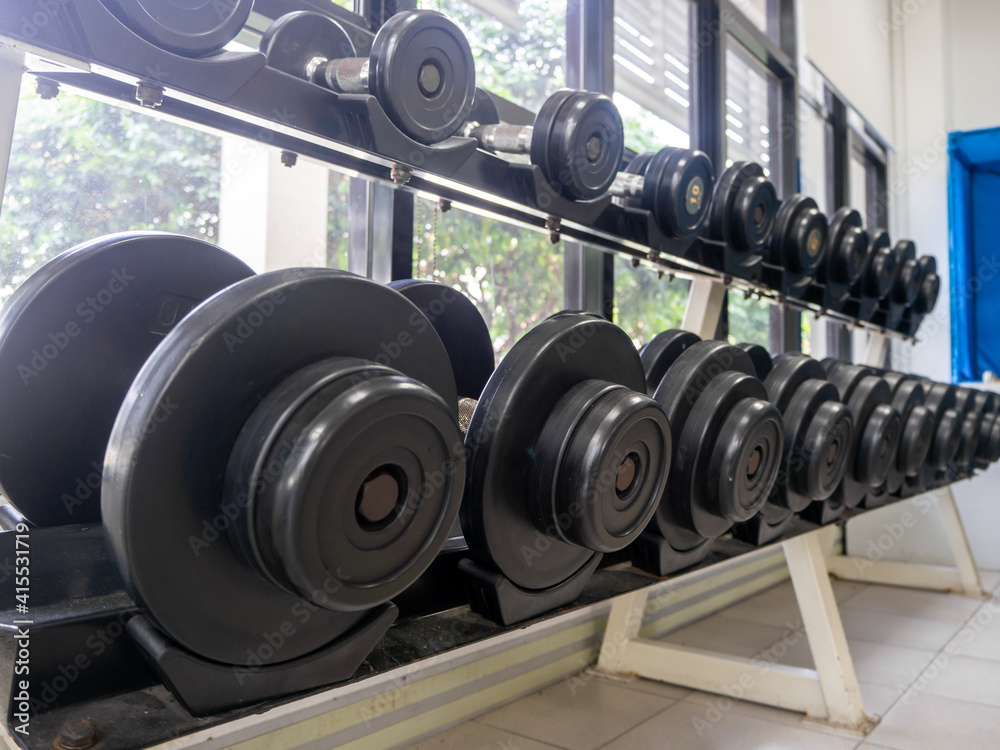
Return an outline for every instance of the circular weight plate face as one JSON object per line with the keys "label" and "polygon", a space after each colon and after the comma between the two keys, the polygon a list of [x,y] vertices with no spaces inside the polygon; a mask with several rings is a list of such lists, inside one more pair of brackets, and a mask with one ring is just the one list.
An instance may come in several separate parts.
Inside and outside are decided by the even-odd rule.
{"label": "circular weight plate face", "polygon": [[825,278],[844,284],[853,285],[863,272],[868,243],[868,235],[863,228],[862,217],[858,211],[843,206],[835,212],[829,226],[828,243]]}
{"label": "circular weight plate face", "polygon": [[869,376],[862,379],[854,389],[847,403],[854,416],[858,437],[854,463],[854,479],[865,486],[876,487],[884,481],[896,458],[902,427],[899,413],[891,404],[891,393],[886,383],[881,378]]}
{"label": "circular weight plate face", "polygon": [[812,379],[827,381],[827,374],[822,364],[809,356],[798,353],[786,353],[778,356],[773,360],[774,367],[764,380],[764,384],[770,401],[784,414],[797,389],[805,382]]}
{"label": "circular weight plate face", "polygon": [[[827,370],[830,381],[836,386],[843,402],[847,403],[853,396],[855,390],[862,380],[873,375],[868,368],[839,361],[833,361]],[[857,417],[855,413],[856,422],[860,424]]]}
{"label": "circular weight plate face", "polygon": [[[244,563],[226,538],[235,510],[224,494],[223,480],[230,457],[243,426],[264,397],[299,370],[332,357],[355,357],[391,368],[432,388],[452,410],[457,404],[454,380],[445,350],[429,325],[421,334],[410,322],[416,308],[397,292],[367,279],[328,269],[286,269],[251,278],[206,301],[177,325],[144,365],[124,401],[109,442],[101,504],[112,550],[130,592],[167,634],[194,653],[222,663],[245,664],[253,651],[266,664],[300,657],[330,642],[356,621],[342,613],[316,609],[275,586]],[[296,633],[266,658],[258,649],[263,633],[277,633],[291,620]],[[381,344],[397,341],[401,331],[410,332],[412,344],[387,354]],[[450,524],[442,524],[437,537],[443,545]],[[331,593],[322,590],[314,598],[319,602]],[[156,417],[169,407],[172,411],[158,422]],[[349,582],[329,582],[334,589]],[[309,610],[307,620],[295,615]]]}
{"label": "circular weight plate face", "polygon": [[335,20],[321,13],[309,11],[297,11],[283,15],[271,24],[262,37],[259,48],[266,56],[268,66],[299,78],[308,78],[309,62],[315,59],[330,60],[356,57],[354,45],[347,31]]}
{"label": "circular weight plate face", "polygon": [[494,101],[484,89],[477,87],[475,90],[475,94],[471,110],[468,116],[468,122],[474,122],[481,125],[500,124],[501,120]]}
{"label": "circular weight plate face", "polygon": [[893,247],[898,273],[892,291],[892,300],[898,304],[911,305],[919,290],[920,275],[916,255],[916,244],[909,240],[901,240]]}
{"label": "circular weight plate face", "polygon": [[626,173],[633,174],[644,175],[647,167],[654,154],[651,152],[645,152],[637,155],[630,160],[624,170]]}
{"label": "circular weight plate face", "polygon": [[589,562],[594,552],[545,535],[532,520],[527,497],[532,467],[538,459],[534,447],[555,405],[571,388],[587,380],[600,380],[621,385],[642,393],[646,387],[640,359],[628,335],[614,324],[589,314],[564,313],[551,317],[526,333],[509,351],[491,377],[479,400],[466,436],[467,482],[461,511],[462,529],[474,558],[497,569],[517,585],[529,589],[545,589],[562,582]]}
{"label": "circular weight plate face", "polygon": [[773,365],[771,356],[764,347],[756,344],[748,343],[742,343],[737,345],[745,351],[752,361],[757,378],[763,381],[768,375],[772,369]]}
{"label": "circular weight plate face", "polygon": [[678,329],[671,329],[657,335],[640,349],[640,356],[647,382],[647,391],[651,396],[656,390],[667,371],[684,351],[701,340],[696,334]]}
{"label": "circular weight plate face", "polygon": [[462,293],[446,285],[435,282],[411,279],[393,282],[388,285],[411,301],[430,322],[441,339],[452,363],[459,398],[478,398],[494,370],[495,356],[489,329],[475,304]]}
{"label": "circular weight plate face", "polygon": [[866,269],[863,276],[863,293],[871,297],[882,299],[887,295],[893,284],[897,270],[889,236],[885,230],[877,230],[870,234]]}
{"label": "circular weight plate face", "polygon": [[75,247],[46,264],[19,287],[0,311],[0,482],[4,496],[37,526],[94,522],[100,520],[100,486],[105,453],[115,417],[137,372],[168,331],[196,305],[225,287],[254,274],[241,260],[212,245],[196,239],[161,233],[123,233],[104,237]]}
{"label": "circular weight plate face", "polygon": [[940,277],[935,273],[929,273],[924,275],[921,283],[920,290],[914,303],[914,309],[919,313],[928,314],[935,308],[939,296],[940,288]]}
{"label": "circular weight plate face", "polygon": [[972,389],[961,387],[956,387],[955,391],[956,397],[956,403],[955,408],[964,413],[969,413],[975,411],[975,393]]}
{"label": "circular weight plate face", "polygon": [[612,184],[620,166],[624,151],[624,128],[620,114],[610,98],[602,94],[577,90],[562,97],[559,92],[544,103],[533,127],[530,151],[532,163],[538,165],[552,188],[570,200],[591,200],[604,194]]}
{"label": "circular weight plate face", "polygon": [[935,256],[925,255],[918,258],[918,264],[924,274],[933,273],[937,273],[937,264]]}
{"label": "circular weight plate face", "polygon": [[[816,500],[825,500],[832,495],[841,481],[847,469],[850,445],[854,435],[853,419],[847,406],[842,403],[822,397],[822,401],[810,420],[796,457],[802,461],[802,475],[796,475],[794,465],[790,467],[793,472],[791,477],[799,489],[799,496]],[[803,510],[805,506],[795,505],[792,510]],[[832,386],[827,382],[826,387],[833,391]]]}
{"label": "circular weight plate face", "polygon": [[759,254],[763,252],[771,236],[778,207],[777,195],[773,184],[766,180],[761,165],[751,162],[738,162],[729,167],[720,178],[715,190],[710,211],[710,225],[713,238],[727,241],[735,251]]}
{"label": "circular weight plate face", "polygon": [[797,273],[812,274],[822,261],[827,241],[827,221],[812,198],[797,193],[782,203],[775,218],[775,226],[769,245],[770,262]]}
{"label": "circular weight plate face", "polygon": [[975,410],[984,414],[996,414],[1000,408],[1000,395],[994,392],[981,391],[975,390]]}
{"label": "circular weight plate face", "polygon": [[710,160],[703,152],[674,148],[664,148],[651,157],[644,173],[642,206],[653,214],[658,226],[669,236],[680,238],[689,237],[699,233],[707,220],[714,181],[714,171]]}
{"label": "circular weight plate face", "polygon": [[252,8],[253,0],[102,0],[103,4],[134,32],[159,48],[187,57],[202,57],[218,51],[235,38],[243,27]]}
{"label": "circular weight plate face", "polygon": [[937,471],[945,471],[949,462],[953,461],[958,451],[961,438],[961,430],[963,419],[961,413],[954,409],[946,409],[940,417],[937,426],[928,459],[929,464]]}
{"label": "circular weight plate face", "polygon": [[373,41],[369,71],[369,88],[394,124],[404,133],[418,142],[432,144],[445,140],[452,135],[466,122],[475,97],[475,68],[470,46],[462,30],[452,21],[441,13],[427,10],[412,10],[395,14],[380,28]]}
{"label": "circular weight plate face", "polygon": [[960,471],[971,471],[979,441],[979,433],[981,426],[981,416],[967,414],[962,421],[959,446],[955,459]]}

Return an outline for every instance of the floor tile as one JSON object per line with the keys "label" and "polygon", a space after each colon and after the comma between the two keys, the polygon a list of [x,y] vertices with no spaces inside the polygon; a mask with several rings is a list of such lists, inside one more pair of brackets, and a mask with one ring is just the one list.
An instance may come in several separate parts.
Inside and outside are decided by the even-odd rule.
{"label": "floor tile", "polygon": [[869,587],[869,584],[858,582],[835,579],[831,579],[834,595],[838,603],[842,604],[863,591]]}
{"label": "floor tile", "polygon": [[482,724],[471,720],[412,746],[406,750],[470,750],[474,749],[505,750],[553,750],[554,746],[546,744]]}
{"label": "floor tile", "polygon": [[995,600],[990,600],[967,622],[963,625],[954,638],[959,654],[971,657],[990,659],[1000,661],[1000,607]]}
{"label": "floor tile", "polygon": [[890,687],[858,680],[865,712],[870,716],[884,717],[890,709],[900,697],[905,690],[901,687]]}
{"label": "floor tile", "polygon": [[886,586],[874,586],[849,599],[843,606],[847,608],[858,608],[885,612],[899,616],[911,617],[960,624],[970,617],[983,604],[982,600],[960,595],[925,591]]}
{"label": "floor tile", "polygon": [[922,693],[911,693],[904,695],[869,736],[868,741],[877,746],[883,746],[897,750],[995,750],[1000,742],[1000,708],[977,703]]}
{"label": "floor tile", "polygon": [[958,631],[960,626],[954,622],[946,622],[902,616],[882,611],[845,606],[839,609],[846,634],[849,640],[860,640],[937,651],[941,650]]}
{"label": "floor tile", "polygon": [[676,702],[664,697],[618,686],[606,680],[594,678],[586,681],[565,680],[537,693],[479,717],[481,723],[571,750],[594,750]]}
{"label": "floor tile", "polygon": [[742,657],[750,657],[783,637],[786,628],[738,620],[718,615],[714,615],[667,634],[662,640],[672,643],[689,647],[710,650]]}
{"label": "floor tile", "polygon": [[696,692],[684,700],[707,707],[715,706],[719,711],[731,711],[741,715],[781,724],[786,726],[799,727],[812,731],[853,739],[858,743],[861,739],[861,734],[813,721],[807,721],[803,713],[745,701],[731,701],[725,696],[700,692]]}
{"label": "floor tile", "polygon": [[611,681],[614,685],[667,699],[672,702],[682,700],[691,694],[692,690],[678,686],[649,679],[640,678],[626,679],[608,678],[597,675],[597,678]]}
{"label": "floor tile", "polygon": [[1000,586],[1000,571],[990,570],[984,570],[982,569],[979,571],[981,584],[985,590],[995,592]]}
{"label": "floor tile", "polygon": [[717,750],[721,748],[759,748],[769,750],[853,750],[859,742],[859,738],[850,738],[764,720],[733,711],[718,711],[715,707],[689,700],[674,705],[609,743],[601,750]]}
{"label": "floor tile", "polygon": [[1000,707],[1000,662],[987,659],[978,659],[961,656],[954,656],[944,653],[938,655],[914,683],[913,689],[925,693],[987,704]]}

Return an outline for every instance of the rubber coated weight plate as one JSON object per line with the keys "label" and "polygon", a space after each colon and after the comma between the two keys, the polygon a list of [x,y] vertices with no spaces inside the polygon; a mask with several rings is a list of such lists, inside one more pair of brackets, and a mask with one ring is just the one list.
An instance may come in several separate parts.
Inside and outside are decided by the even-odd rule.
{"label": "rubber coated weight plate", "polygon": [[530,512],[528,498],[533,466],[538,460],[535,446],[558,402],[576,386],[592,380],[621,385],[642,394],[646,385],[639,356],[627,334],[615,325],[591,315],[566,314],[551,317],[526,333],[509,351],[491,377],[476,407],[466,437],[467,483],[460,516],[463,532],[474,558],[497,569],[518,586],[528,589],[546,589],[567,579],[591,560],[595,552],[550,536],[538,528]]}
{"label": "rubber coated weight plate", "polygon": [[896,467],[906,476],[914,475],[925,461],[930,448],[934,432],[933,415],[924,405],[925,397],[922,385],[918,381],[906,379],[900,382],[895,390],[892,403],[900,413],[903,427]]}
{"label": "rubber coated weight plate", "polygon": [[[35,525],[97,522],[100,518],[100,486],[105,453],[114,420],[136,373],[173,325],[206,297],[254,273],[241,261],[207,242],[171,234],[147,232],[111,235],[77,246],[47,263],[18,288],[0,312],[0,478],[3,494]],[[165,419],[177,405],[165,403],[156,418]]]}
{"label": "rubber coated weight plate", "polygon": [[759,345],[750,343],[742,343],[737,345],[745,351],[752,361],[756,375],[762,382],[770,372],[773,366],[771,356],[765,348]]}
{"label": "rubber coated weight plate", "polygon": [[476,87],[475,94],[471,110],[468,116],[468,122],[473,122],[481,125],[500,124],[501,120],[495,103],[490,95],[484,89]]}
{"label": "rubber coated weight plate", "polygon": [[[458,398],[447,354],[430,326],[421,332],[410,322],[417,309],[397,292],[367,279],[328,269],[286,269],[249,279],[208,300],[178,324],[143,366],[125,400],[110,439],[101,504],[110,542],[129,590],[168,635],[196,654],[227,664],[272,663],[295,659],[328,643],[354,625],[363,614],[353,609],[371,597],[368,587],[383,592],[405,585],[428,565],[444,541],[457,512],[462,474],[460,434],[453,418]],[[284,447],[276,443],[278,466],[265,465],[265,476],[282,483],[295,475],[309,487],[295,490],[310,498],[324,497],[323,511],[300,536],[302,555],[312,555],[307,536],[341,540],[343,547],[329,550],[346,567],[313,595],[309,606],[248,567],[228,539],[247,499],[226,496],[224,482],[240,434],[260,422],[291,381],[330,358],[361,358],[372,368],[354,376],[351,386],[378,410],[383,368],[391,368],[402,389],[432,391],[439,400],[434,415],[447,414],[456,443],[412,446],[404,460],[422,464],[437,453],[456,460],[425,468],[426,482],[407,494],[405,560],[398,557],[399,544],[389,543],[377,550],[379,565],[397,568],[394,582],[368,580],[359,562],[370,558],[372,541],[384,541],[375,528],[371,535],[357,531],[366,512],[367,484],[385,454],[393,463],[409,435],[428,433],[405,424],[421,415],[399,414],[388,399],[380,413],[341,424],[324,408],[312,423],[319,429]],[[275,409],[277,429],[314,403],[305,394],[289,408]],[[296,631],[280,649],[261,649],[263,634],[283,632],[290,620]],[[146,429],[163,404],[176,404],[176,410],[153,429]],[[411,335],[412,343],[388,354],[381,344],[397,341],[402,331]],[[297,470],[320,455],[332,458],[312,473]],[[323,477],[323,468],[351,466],[340,475]],[[413,536],[424,541],[417,554],[410,554]],[[343,408],[343,400],[329,400],[330,409]],[[325,371],[335,377],[338,364]],[[331,610],[341,603],[349,612]]]}
{"label": "rubber coated weight plate", "polygon": [[254,0],[102,0],[104,5],[135,33],[160,48],[186,57],[201,57],[219,51],[237,36],[247,20]]}
{"label": "rubber coated weight plate", "polygon": [[975,410],[984,414],[996,414],[1000,408],[1000,397],[997,393],[975,390]]}
{"label": "rubber coated weight plate", "polygon": [[369,70],[369,88],[393,123],[404,133],[418,142],[432,144],[442,141],[454,134],[466,122],[475,97],[475,69],[471,48],[461,29],[447,17],[435,11],[413,10],[395,14],[379,29],[373,41]]}
{"label": "rubber coated weight plate", "polygon": [[640,350],[640,356],[646,379],[647,391],[650,395],[654,394],[667,371],[684,351],[701,340],[696,334],[678,329],[673,329],[658,334]]}
{"label": "rubber coated weight plate", "polygon": [[870,235],[867,260],[863,280],[863,293],[868,296],[882,299],[888,294],[894,283],[897,271],[896,258],[892,251],[888,233],[884,230],[877,230]]}
{"label": "rubber coated weight plate", "polygon": [[920,290],[921,275],[916,256],[915,244],[907,239],[897,243],[894,248],[898,272],[891,293],[893,302],[908,306],[912,305]]}
{"label": "rubber coated weight plate", "polygon": [[868,234],[863,228],[862,217],[858,211],[843,207],[836,211],[830,222],[828,233],[828,248],[826,254],[826,278],[842,284],[853,285],[860,277],[864,270],[868,244]]}
{"label": "rubber coated weight plate", "polygon": [[918,261],[921,271],[920,289],[913,305],[914,310],[919,313],[926,314],[932,311],[936,305],[940,290],[940,278],[936,272],[936,260],[931,256],[922,256]]}
{"label": "rubber coated weight plate", "polygon": [[945,471],[948,464],[954,460],[960,446],[963,418],[961,413],[953,409],[946,409],[940,418],[928,458],[929,465],[937,471]]}
{"label": "rubber coated weight plate", "polygon": [[324,14],[310,11],[296,11],[281,16],[270,25],[262,37],[259,48],[266,56],[268,66],[299,78],[310,78],[309,66],[311,61],[318,59],[325,61],[356,57],[355,47],[347,31],[334,19]]}
{"label": "rubber coated weight plate", "polygon": [[664,148],[651,157],[643,173],[642,207],[651,212],[660,228],[670,236],[680,238],[689,237],[699,233],[708,217],[711,192],[714,182],[714,172],[711,161],[703,152],[674,148]]}
{"label": "rubber coated weight plate", "polygon": [[583,91],[561,91],[548,98],[534,121],[530,149],[531,162],[539,166],[553,190],[572,200],[591,200],[604,194],[614,181],[624,153],[624,128],[620,114],[610,98],[602,94]]}
{"label": "rubber coated weight plate", "polygon": [[858,437],[854,473],[856,479],[860,484],[870,487],[877,487],[884,481],[896,458],[902,426],[898,411],[891,404],[891,394],[886,383],[880,378],[868,376],[861,380],[854,389],[848,403],[855,420]]}
{"label": "rubber coated weight plate", "polygon": [[812,198],[797,193],[782,203],[776,216],[774,229],[770,242],[770,263],[782,266],[796,273],[813,274],[822,261],[827,241],[828,226],[826,218]]}
{"label": "rubber coated weight plate", "polygon": [[786,435],[781,469],[791,490],[801,499],[789,508],[796,512],[806,509],[809,501],[826,499],[831,496],[841,481],[846,470],[849,451],[853,438],[853,419],[847,407],[838,401],[836,388],[826,380],[810,379],[800,386],[782,416]]}
{"label": "rubber coated weight plate", "polygon": [[478,398],[494,369],[495,357],[490,332],[481,314],[472,301],[462,293],[446,285],[429,281],[411,279],[393,282],[388,285],[411,301],[430,322],[441,339],[452,364],[459,398]]}
{"label": "rubber coated weight plate", "polygon": [[764,177],[763,168],[758,164],[751,162],[737,162],[728,168],[719,179],[713,195],[709,221],[711,238],[726,242],[737,252],[761,254],[770,240],[778,205],[775,186]]}
{"label": "rubber coated weight plate", "polygon": [[800,353],[785,353],[775,358],[773,362],[773,369],[763,381],[770,401],[783,413],[787,410],[791,400],[800,386],[809,380],[827,381],[827,373],[823,366],[816,360]]}
{"label": "rubber coated weight plate", "polygon": [[[644,175],[647,167],[655,153],[647,152],[636,155],[632,158],[624,169],[625,173],[633,174]],[[637,207],[640,204],[636,203]]]}

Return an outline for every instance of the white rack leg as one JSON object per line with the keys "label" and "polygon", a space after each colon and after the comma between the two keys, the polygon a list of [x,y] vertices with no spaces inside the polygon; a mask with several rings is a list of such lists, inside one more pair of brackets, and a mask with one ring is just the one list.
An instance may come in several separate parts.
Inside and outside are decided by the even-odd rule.
{"label": "white rack leg", "polygon": [[889,344],[889,340],[886,335],[878,332],[870,332],[868,334],[862,354],[858,361],[858,365],[864,365],[881,368],[885,360],[886,351]]}
{"label": "white rack leg", "polygon": [[827,554],[827,566],[831,574],[841,579],[922,589],[952,592],[980,598],[985,595],[951,488],[947,486],[934,491],[946,537],[955,561],[954,567],[894,561],[842,554],[838,528],[834,526],[824,529]]}
{"label": "white rack leg", "polygon": [[722,310],[726,300],[726,287],[720,282],[712,279],[701,277],[695,277],[691,283],[688,299],[681,326],[682,329],[697,334],[702,340],[712,340],[715,336]]}
{"label": "white rack leg", "polygon": [[639,631],[649,589],[632,592],[616,598],[613,603],[597,664],[597,671],[612,674],[628,674],[805,713],[809,717],[864,732],[873,725],[865,714],[845,635],[826,570],[822,546],[815,531],[783,543],[806,632],[817,669],[807,669],[775,664],[640,638]]}

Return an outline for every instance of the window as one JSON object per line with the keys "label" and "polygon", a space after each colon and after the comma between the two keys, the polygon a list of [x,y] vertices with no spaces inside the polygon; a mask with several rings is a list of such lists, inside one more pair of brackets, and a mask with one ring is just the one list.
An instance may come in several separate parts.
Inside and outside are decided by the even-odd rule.
{"label": "window", "polygon": [[818,206],[829,217],[836,208],[831,205],[833,197],[828,194],[828,146],[831,136],[829,125],[821,113],[814,108],[806,99],[800,99],[799,106],[799,188],[800,192],[815,199]]}
{"label": "window", "polygon": [[615,304],[614,321],[628,333],[637,347],[641,347],[657,334],[667,330],[680,327],[686,306],[690,282],[683,279],[672,279],[668,276],[643,265],[633,267],[630,260],[616,254],[614,269],[615,291]]}
{"label": "window", "polygon": [[739,11],[755,26],[773,39],[777,39],[779,34],[776,21],[778,0],[731,0],[733,6]]}
{"label": "window", "polygon": [[770,324],[770,303],[762,300],[746,297],[741,290],[730,290],[727,295],[728,313],[728,339],[731,344],[750,343],[758,344],[766,348],[770,346],[769,338]]}
{"label": "window", "polygon": [[436,202],[418,197],[415,208],[414,257],[414,277],[439,281],[460,290],[476,303],[490,329],[498,361],[525,332],[547,317],[563,309],[563,255],[561,247],[550,243],[547,235],[454,208],[444,212]]}
{"label": "window", "polygon": [[726,120],[727,166],[738,161],[754,161],[763,165],[766,176],[777,170],[780,161],[779,94],[779,83],[776,77],[753,60],[740,44],[730,39],[727,49],[726,70]]}
{"label": "window", "polygon": [[690,42],[694,7],[690,0],[665,0],[653,5],[635,0],[619,0],[615,4],[614,34],[615,100],[625,122],[626,146],[638,152],[656,151],[665,146],[689,147],[692,83]]}

